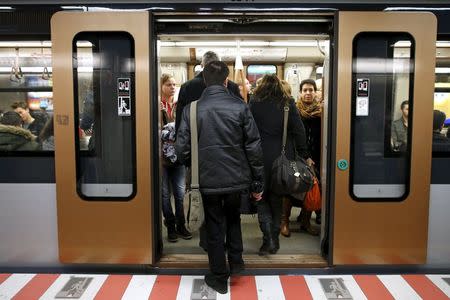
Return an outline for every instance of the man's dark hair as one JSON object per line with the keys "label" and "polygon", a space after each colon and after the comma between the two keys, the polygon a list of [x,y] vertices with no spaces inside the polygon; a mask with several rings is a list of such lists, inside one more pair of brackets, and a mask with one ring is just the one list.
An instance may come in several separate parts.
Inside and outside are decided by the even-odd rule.
{"label": "man's dark hair", "polygon": [[22,124],[22,120],[19,114],[13,111],[9,111],[5,113],[4,113],[0,120],[0,123],[4,125],[16,126],[20,126]]}
{"label": "man's dark hair", "polygon": [[433,113],[433,131],[441,131],[444,123],[446,119],[446,116],[444,112],[438,110],[434,110]]}
{"label": "man's dark hair", "polygon": [[317,91],[317,87],[316,82],[312,79],[305,79],[301,81],[300,86],[300,91],[302,91],[303,85],[308,84],[312,85],[314,89],[315,93]]}
{"label": "man's dark hair", "polygon": [[202,57],[202,64],[204,68],[207,64],[208,64],[213,61],[220,61],[220,59],[218,55],[214,52],[212,51],[208,51],[204,53]]}
{"label": "man's dark hair", "polygon": [[203,75],[205,82],[206,86],[208,87],[212,85],[223,85],[225,81],[229,74],[229,70],[227,66],[224,62],[218,61],[213,61],[206,65],[203,71]]}
{"label": "man's dark hair", "polygon": [[402,111],[406,105],[409,105],[409,101],[407,100],[406,100],[402,102],[400,107],[401,109]]}
{"label": "man's dark hair", "polygon": [[28,104],[26,102],[20,101],[16,101],[18,102],[14,102],[11,106],[12,109],[23,108],[21,109],[26,109],[28,108]]}

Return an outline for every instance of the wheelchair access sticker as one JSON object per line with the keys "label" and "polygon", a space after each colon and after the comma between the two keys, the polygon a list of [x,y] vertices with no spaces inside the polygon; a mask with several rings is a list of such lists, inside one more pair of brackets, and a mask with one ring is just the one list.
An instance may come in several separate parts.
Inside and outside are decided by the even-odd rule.
{"label": "wheelchair access sticker", "polygon": [[117,84],[118,106],[118,116],[131,116],[131,83],[130,78],[118,78],[117,80]]}

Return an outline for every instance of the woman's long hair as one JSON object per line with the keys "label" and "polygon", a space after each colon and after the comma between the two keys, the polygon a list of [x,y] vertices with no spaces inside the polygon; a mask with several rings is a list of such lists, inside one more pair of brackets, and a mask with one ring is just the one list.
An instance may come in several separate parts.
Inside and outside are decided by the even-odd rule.
{"label": "woman's long hair", "polygon": [[254,95],[257,101],[280,101],[282,105],[283,105],[289,101],[291,97],[290,96],[284,87],[280,79],[275,74],[267,75],[262,78],[260,83],[257,86],[254,92]]}

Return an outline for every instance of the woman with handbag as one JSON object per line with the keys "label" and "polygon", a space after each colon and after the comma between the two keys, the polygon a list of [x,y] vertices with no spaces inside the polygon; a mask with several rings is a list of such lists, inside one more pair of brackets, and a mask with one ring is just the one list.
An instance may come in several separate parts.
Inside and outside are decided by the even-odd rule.
{"label": "woman with handbag", "polygon": [[294,101],[289,95],[283,86],[281,80],[274,74],[271,75],[265,75],[254,91],[254,95],[250,102],[250,108],[257,125],[260,133],[264,158],[265,178],[265,189],[262,200],[258,204],[257,210],[260,228],[263,234],[263,243],[259,251],[259,255],[274,254],[279,250],[279,237],[281,220],[282,202],[283,196],[271,190],[271,174],[273,162],[279,157],[282,149],[283,130],[284,126],[283,122],[285,109],[289,108],[288,114],[287,133],[287,137],[285,151],[286,156],[289,160],[293,160],[297,154],[306,159],[306,144],[304,127],[297,109],[295,107]]}
{"label": "woman with handbag", "polygon": [[[192,234],[185,228],[185,217],[183,204],[185,189],[185,167],[178,162],[176,157],[174,145],[175,139],[175,119],[176,103],[174,98],[176,89],[175,79],[170,74],[163,74],[161,78],[161,117],[163,129],[161,133],[162,153],[163,158],[162,169],[162,208],[164,219],[164,223],[167,228],[169,242],[176,242],[179,237],[186,239],[192,239]],[[175,215],[174,215],[170,199],[173,192],[175,203]]]}

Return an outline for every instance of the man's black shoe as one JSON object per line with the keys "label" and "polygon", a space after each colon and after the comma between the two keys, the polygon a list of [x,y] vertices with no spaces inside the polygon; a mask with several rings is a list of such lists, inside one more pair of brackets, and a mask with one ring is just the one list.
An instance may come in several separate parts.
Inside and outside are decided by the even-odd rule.
{"label": "man's black shoe", "polygon": [[184,224],[182,225],[177,225],[176,232],[178,235],[180,237],[186,240],[188,240],[192,238],[192,234],[185,228]]}
{"label": "man's black shoe", "polygon": [[225,294],[228,293],[228,287],[227,282],[220,282],[218,281],[214,278],[207,275],[206,275],[204,280],[207,285],[216,291],[221,294]]}
{"label": "man's black shoe", "polygon": [[243,263],[233,264],[235,263],[230,263],[229,265],[230,269],[230,273],[233,274],[238,274],[244,271],[245,269],[245,264]]}
{"label": "man's black shoe", "polygon": [[169,225],[167,228],[168,234],[168,238],[169,242],[177,242],[178,238],[178,236],[175,229],[175,225]]}

